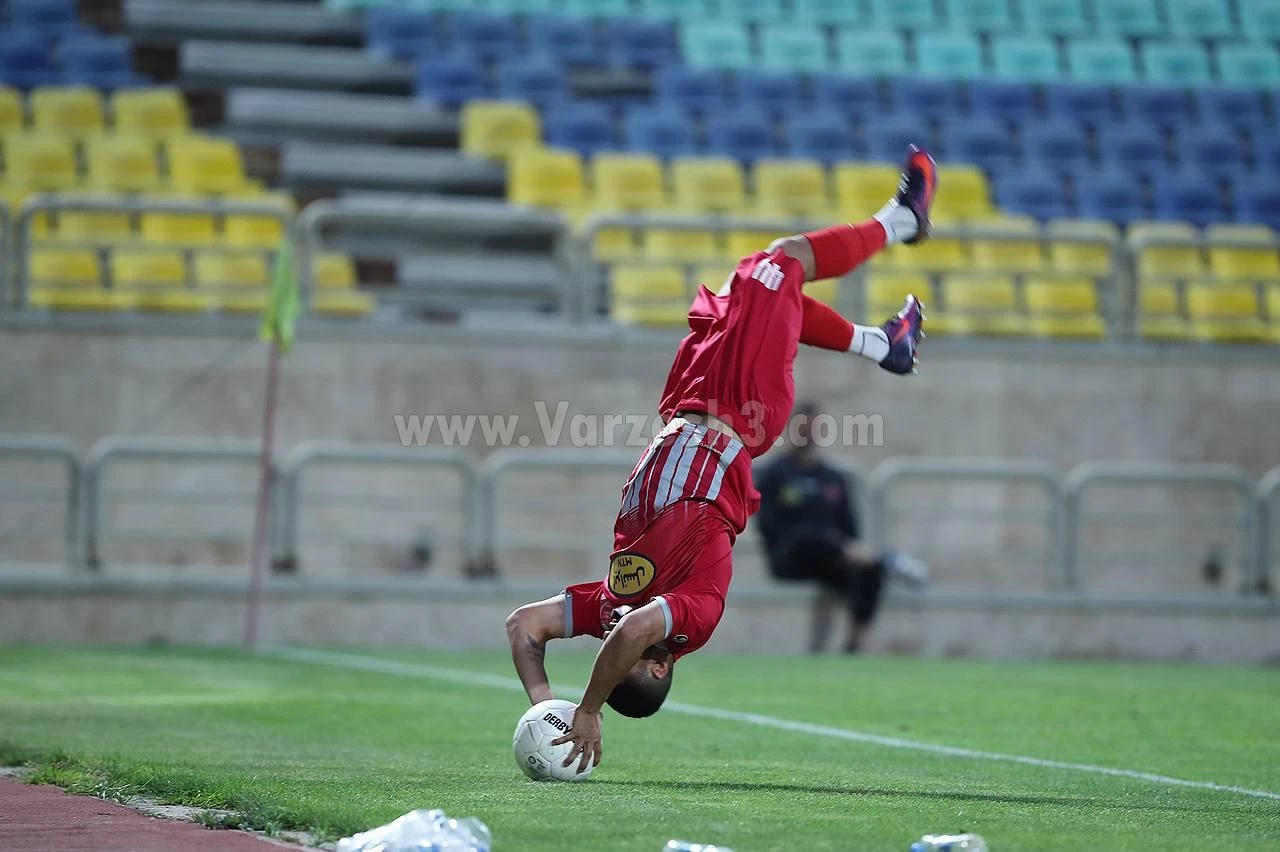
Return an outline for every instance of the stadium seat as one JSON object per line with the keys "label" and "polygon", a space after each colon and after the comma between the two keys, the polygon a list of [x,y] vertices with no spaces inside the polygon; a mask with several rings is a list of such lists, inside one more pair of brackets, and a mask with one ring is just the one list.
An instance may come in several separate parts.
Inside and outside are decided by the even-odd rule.
{"label": "stadium seat", "polygon": [[668,22],[621,19],[615,19],[608,22],[606,32],[606,42],[608,46],[608,56],[613,62],[627,66],[648,69],[658,68],[678,62],[679,58],[674,27]]}
{"label": "stadium seat", "polygon": [[808,26],[801,24],[791,24],[784,27],[769,28],[761,38],[760,63],[765,70],[793,73],[818,73],[830,70],[831,62],[825,35],[815,26]]}
{"label": "stadium seat", "polygon": [[261,315],[265,310],[268,300],[268,292],[264,289],[251,289],[239,290],[226,289],[210,294],[216,301],[217,309],[223,313]]}
{"label": "stadium seat", "polygon": [[98,253],[91,249],[63,249],[43,247],[34,247],[27,254],[28,286],[32,288],[75,288],[96,287],[100,286],[102,275]]}
{"label": "stadium seat", "polygon": [[602,153],[594,158],[590,168],[592,181],[594,206],[599,209],[613,211],[642,211],[662,209],[668,205],[663,182],[662,164],[658,158],[651,154],[629,153]]}
{"label": "stadium seat", "polygon": [[[1215,277],[1230,280],[1280,280],[1280,257],[1275,240],[1275,233],[1267,226],[1249,226],[1218,224],[1206,229],[1205,236],[1209,243],[1208,252],[1210,269]],[[1213,240],[1231,240],[1231,245],[1213,244]]]}
{"label": "stadium seat", "polygon": [[866,312],[869,317],[893,316],[900,310],[907,295],[915,295],[927,308],[927,332],[930,336],[947,334],[950,330],[945,313],[940,311],[936,288],[928,274],[897,271],[881,267],[873,270],[866,283]]}
{"label": "stadium seat", "polygon": [[368,10],[366,17],[366,43],[369,50],[377,55],[396,60],[413,60],[440,52],[440,41],[437,30],[437,19],[432,13],[386,5],[376,5]]}
{"label": "stadium seat", "polygon": [[878,259],[881,264],[897,269],[917,271],[953,271],[973,269],[973,261],[966,242],[959,239],[941,238],[934,236],[922,244],[906,247],[896,247],[884,253]]}
{"label": "stadium seat", "polygon": [[1019,234],[1024,234],[1033,239],[1020,240],[982,235],[981,231],[975,232],[969,246],[969,251],[973,261],[973,268],[977,270],[1013,273],[1041,271],[1045,266],[1045,259],[1039,238],[1039,228],[1032,217],[1006,217],[1001,219],[975,223],[979,228],[988,227]]}
{"label": "stadium seat", "polygon": [[1060,278],[1036,276],[1027,278],[1024,283],[1024,295],[1029,315],[1028,325],[1032,333],[1038,336],[1055,338],[1100,339],[1105,335],[1105,323],[1100,315],[1096,284],[1088,278]]}
{"label": "stadium seat", "polygon": [[846,0],[792,0],[794,15],[797,20],[823,24],[843,25],[862,22],[863,17],[859,4],[851,3]]}
{"label": "stadium seat", "polygon": [[1244,129],[1254,133],[1264,126],[1267,122],[1262,99],[1256,90],[1229,88],[1202,88],[1197,93],[1197,102],[1202,123],[1216,122],[1236,130]]}
{"label": "stadium seat", "polygon": [[1067,64],[1070,77],[1078,82],[1111,85],[1134,83],[1138,76],[1131,49],[1124,41],[1114,38],[1096,39],[1072,39],[1067,46]]}
{"label": "stadium seat", "polygon": [[[509,59],[497,65],[498,94],[502,99],[528,102],[541,109],[552,108],[568,98],[562,65],[557,60],[545,55]],[[463,106],[464,113],[471,102]]]}
{"label": "stadium seat", "polygon": [[1088,144],[1083,129],[1079,123],[1063,119],[1053,119],[1040,123],[1029,124],[1023,129],[1022,146],[1027,161],[1037,163],[1042,167],[1061,172],[1066,172],[1088,166],[1089,160]]}
{"label": "stadium seat", "polygon": [[624,134],[628,150],[652,153],[665,159],[677,156],[692,155],[698,151],[692,119],[681,109],[670,105],[647,109],[631,108],[624,113]]}
{"label": "stadium seat", "polygon": [[612,318],[621,323],[646,326],[680,327],[686,325],[689,306],[691,300],[683,268],[676,266],[649,264],[629,264],[615,263],[610,271],[611,311]]}
{"label": "stadium seat", "polygon": [[1163,34],[1163,25],[1160,18],[1156,0],[1095,0],[1095,14],[1100,31],[1130,37],[1158,36]]}
{"label": "stadium seat", "polygon": [[984,81],[975,80],[969,83],[968,90],[971,109],[975,113],[1019,124],[1030,121],[1037,117],[1038,112],[1035,99],[1035,93],[1030,85],[1017,81],[988,80]]}
{"label": "stadium seat", "polygon": [[456,52],[422,58],[416,67],[415,88],[418,97],[448,108],[458,108],[468,100],[492,97],[493,91],[484,69],[476,57],[469,54]]}
{"label": "stadium seat", "polygon": [[593,66],[602,64],[602,53],[594,29],[588,21],[578,18],[535,15],[526,20],[527,36],[531,52],[537,55],[551,56],[570,66]]}
{"label": "stadium seat", "polygon": [[648,260],[687,263],[693,263],[723,256],[715,232],[708,230],[695,230],[648,228],[642,234],[642,253]]}
{"label": "stadium seat", "polygon": [[468,11],[455,11],[451,17],[451,35],[454,48],[487,61],[518,55],[522,50],[515,28],[515,20],[510,16]]}
{"label": "stadium seat", "polygon": [[584,17],[611,18],[623,17],[633,13],[628,0],[562,0],[563,9],[565,13]]}
{"label": "stadium seat", "polygon": [[1115,117],[1115,107],[1110,88],[1104,85],[1083,83],[1063,83],[1045,86],[1044,92],[1049,114],[1057,118],[1073,121],[1085,126],[1100,126],[1113,121]]}
{"label": "stadium seat", "polygon": [[576,206],[582,201],[584,184],[582,160],[576,152],[549,148],[534,148],[517,150],[508,160],[508,199],[511,203],[549,207],[565,210]]}
{"label": "stadium seat", "polygon": [[[721,16],[749,22],[767,22],[779,20],[788,17],[783,0],[734,0],[734,3],[718,3],[718,9]],[[797,19],[806,23],[810,23],[811,19],[797,15]]]}
{"label": "stadium seat", "polygon": [[[188,245],[212,243],[217,239],[216,225],[213,216],[209,214],[169,213],[144,213],[142,217],[142,236],[148,242],[171,245]],[[156,196],[158,200],[165,196]]]}
{"label": "stadium seat", "polygon": [[135,85],[145,81],[131,69],[131,43],[126,37],[110,37],[97,34],[83,34],[62,39],[59,54],[62,66],[61,80],[64,84],[77,85],[87,85],[106,90],[117,89]]}
{"label": "stadium seat", "polygon": [[895,194],[900,174],[899,166],[884,163],[839,163],[833,170],[833,181],[839,218],[845,221],[861,221],[878,209]]}
{"label": "stadium seat", "polygon": [[104,125],[102,100],[100,92],[96,89],[82,86],[68,87],[44,87],[35,89],[29,96],[33,128],[40,132],[58,133],[77,140],[101,131]]}
{"label": "stadium seat", "polygon": [[1138,332],[1141,337],[1149,339],[1177,341],[1190,339],[1190,329],[1182,310],[1180,292],[1177,284],[1166,281],[1142,281],[1138,288]]}
{"label": "stadium seat", "polygon": [[1185,88],[1158,86],[1134,86],[1122,90],[1122,94],[1125,110],[1130,120],[1144,120],[1160,128],[1173,128],[1192,121],[1190,105]]}
{"label": "stadium seat", "polygon": [[55,310],[101,312],[129,310],[136,306],[137,298],[133,293],[123,292],[97,287],[53,288],[32,287],[27,296],[27,304],[33,307],[51,308]]}
{"label": "stadium seat", "polygon": [[1280,56],[1274,46],[1258,44],[1224,44],[1217,47],[1217,56],[1220,80],[1225,85],[1259,89],[1280,87]]}
{"label": "stadium seat", "polygon": [[1156,218],[1185,221],[1201,226],[1220,221],[1224,218],[1220,191],[1212,179],[1197,170],[1165,172],[1153,181],[1154,209]]}
{"label": "stadium seat", "polygon": [[855,144],[849,125],[844,122],[840,116],[828,110],[821,110],[806,114],[793,115],[785,125],[787,136],[787,147],[791,156],[815,159],[827,165],[840,161],[854,159]]}
{"label": "stadium seat", "polygon": [[143,89],[121,90],[114,92],[111,98],[111,105],[116,132],[139,135],[160,139],[187,134],[190,129],[189,113],[181,92],[173,88],[157,87]]}
{"label": "stadium seat", "polygon": [[109,262],[112,281],[115,287],[122,289],[146,287],[162,287],[181,288],[185,286],[186,276],[186,266],[181,251],[171,250],[117,248],[111,252]]}
{"label": "stadium seat", "polygon": [[494,101],[474,100],[464,105],[460,117],[460,147],[463,153],[473,156],[505,159],[513,152],[521,148],[540,144],[541,134],[538,112],[528,103],[517,101]]}
{"label": "stadium seat", "polygon": [[730,102],[723,75],[712,71],[702,71],[673,67],[658,70],[655,75],[654,86],[657,103],[678,106],[685,109],[700,112],[712,111],[726,105]]}
{"label": "stadium seat", "polygon": [[1015,165],[1016,159],[1008,132],[1000,126],[976,117],[965,121],[954,121],[949,124],[945,138],[946,142],[945,153],[950,160],[977,164],[989,172],[999,172]]}
{"label": "stadium seat", "polygon": [[[774,241],[794,233],[794,229],[786,229],[786,233],[778,231],[744,230],[735,230],[727,232],[725,243],[725,257],[735,262],[739,259],[764,250]],[[725,276],[723,271],[718,274],[721,279]],[[710,280],[715,280],[716,276],[711,274]],[[721,269],[725,268],[722,263]]]}
{"label": "stadium seat", "polygon": [[719,113],[708,119],[709,130],[707,141],[707,149],[710,154],[737,158],[746,164],[762,157],[777,156],[782,153],[773,133],[772,123],[763,111],[740,108]]}
{"label": "stadium seat", "polygon": [[705,22],[683,23],[679,29],[683,56],[690,67],[723,70],[740,70],[752,67],[753,59],[746,30],[743,24],[724,22]]}
{"label": "stadium seat", "polygon": [[1241,185],[1237,184],[1235,192],[1236,219],[1241,222],[1265,224],[1273,228],[1280,228],[1280,186],[1270,180],[1265,182]]}
{"label": "stadium seat", "polygon": [[75,0],[8,0],[9,24],[16,28],[37,31],[49,38],[75,31],[79,25],[77,6]]}
{"label": "stadium seat", "polygon": [[231,288],[266,288],[270,275],[266,254],[261,251],[239,251],[203,250],[195,253],[193,264],[195,285],[200,288],[218,289]]}
{"label": "stadium seat", "polygon": [[901,34],[891,30],[870,30],[860,27],[841,30],[838,34],[836,59],[838,68],[848,75],[868,78],[877,77],[891,77],[905,73],[908,69],[905,45]]}
{"label": "stadium seat", "polygon": [[1204,124],[1200,126],[1184,126],[1177,138],[1178,159],[1183,168],[1194,168],[1210,175],[1230,175],[1245,168],[1244,152],[1236,134],[1216,124]]}
{"label": "stadium seat", "polygon": [[603,151],[616,150],[618,146],[615,138],[612,119],[606,106],[598,102],[568,102],[546,113],[542,118],[547,142],[551,146],[575,150],[586,156]]}
{"label": "stadium seat", "polygon": [[6,167],[6,182],[8,186],[34,190],[61,190],[74,188],[78,182],[75,151],[71,139],[61,135],[33,131],[11,135],[4,140],[4,156]]}
{"label": "stadium seat", "polygon": [[1001,209],[1009,212],[1026,214],[1041,220],[1068,216],[1061,178],[1040,169],[1032,169],[1024,172],[1011,172],[1002,174],[996,182],[997,203]]}
{"label": "stadium seat", "polygon": [[1228,37],[1236,34],[1227,0],[1165,0],[1169,19],[1171,32],[1175,35],[1196,39]]}
{"label": "stadium seat", "polygon": [[169,165],[169,181],[173,188],[182,192],[205,194],[219,194],[237,192],[246,183],[240,150],[232,140],[219,138],[192,136],[172,140],[168,145]]}
{"label": "stadium seat", "polygon": [[1247,38],[1258,41],[1280,42],[1280,5],[1264,0],[1248,0],[1237,4],[1241,22],[1241,33]]}
{"label": "stadium seat", "polygon": [[1100,128],[1098,132],[1098,147],[1104,167],[1129,170],[1133,169],[1137,174],[1148,176],[1165,170],[1167,163],[1164,153],[1164,141],[1150,124],[1136,123],[1115,124]]}
{"label": "stadium seat", "polygon": [[948,331],[958,333],[980,335],[1014,336],[1024,334],[1026,329],[1017,312],[1016,293],[1013,280],[1008,277],[984,273],[958,272],[947,276],[943,282]]}
{"label": "stadium seat", "polygon": [[[701,20],[713,17],[713,9],[715,5],[710,0],[664,0],[637,0],[641,17],[659,21],[667,21],[684,19]],[[738,20],[735,16],[729,15],[730,20]]]}
{"label": "stadium seat", "polygon": [[1200,45],[1195,43],[1160,41],[1143,43],[1141,51],[1146,80],[1156,84],[1187,87],[1208,84],[1212,79],[1207,51]]}
{"label": "stadium seat", "polygon": [[917,57],[916,70],[921,76],[955,80],[979,79],[987,72],[984,66],[981,46],[976,36],[965,33],[951,32],[924,32],[916,37],[916,51]]}
{"label": "stadium seat", "polygon": [[746,71],[734,75],[737,100],[751,108],[763,110],[772,114],[786,114],[802,105],[805,99],[800,77],[796,74],[772,72]]}
{"label": "stadium seat", "polygon": [[146,137],[118,134],[90,137],[85,144],[85,159],[87,166],[86,184],[92,189],[114,192],[145,192],[155,190],[160,182],[154,147]]}
{"label": "stadium seat", "polygon": [[1083,6],[1083,0],[1020,0],[1024,25],[1028,32],[1070,36],[1088,32],[1091,28],[1086,18]]}
{"label": "stadium seat", "polygon": [[1257,292],[1253,284],[1226,284],[1214,282],[1210,283],[1192,283],[1187,286],[1186,296],[1192,336],[1199,340],[1214,342],[1243,343],[1261,342],[1268,338],[1268,329],[1260,316]]}
{"label": "stadium seat", "polygon": [[39,34],[29,31],[14,30],[0,33],[0,81],[20,89],[29,89],[58,82],[58,74],[51,64],[51,54],[44,40]]}
{"label": "stadium seat", "polygon": [[21,95],[17,90],[7,86],[0,86],[0,136],[7,135],[11,133],[21,131],[25,125],[23,101]]}
{"label": "stadium seat", "polygon": [[[224,217],[223,233],[226,242],[232,245],[246,247],[273,248],[278,247],[284,236],[283,226],[281,220],[272,216],[258,215],[233,214]],[[288,214],[294,211],[293,196],[286,192],[274,192],[262,196],[254,197],[252,201],[271,205],[283,213]]]}
{"label": "stadium seat", "polygon": [[939,22],[936,10],[931,0],[872,0],[871,5],[874,23],[905,29],[928,29],[936,27]]}
{"label": "stadium seat", "polygon": [[975,166],[960,164],[943,164],[938,167],[939,184],[946,186],[946,192],[937,195],[932,216],[937,222],[950,222],[974,219],[985,219],[994,215],[995,209],[992,204],[990,187],[983,171]]}
{"label": "stadium seat", "polygon": [[813,160],[791,159],[763,159],[756,162],[753,172],[756,207],[761,216],[793,217],[823,221],[830,220],[832,203],[825,172],[821,163]]}
{"label": "stadium seat", "polygon": [[1076,219],[1060,219],[1046,223],[1050,266],[1055,272],[1073,276],[1103,276],[1111,273],[1113,262],[1112,246],[1118,237],[1118,231],[1112,223],[1094,220]]}
{"label": "stadium seat", "polygon": [[918,144],[930,149],[932,136],[925,121],[920,117],[905,112],[898,114],[889,114],[882,119],[864,125],[864,137],[869,159],[879,162],[897,162],[901,161],[909,144]]}
{"label": "stadium seat", "polygon": [[944,5],[951,26],[974,32],[985,33],[998,33],[1014,29],[1008,0],[945,0]]}
{"label": "stadium seat", "polygon": [[956,84],[950,80],[905,77],[892,80],[890,85],[895,109],[903,116],[915,119],[922,117],[936,120],[945,118],[957,112],[959,98]]}
{"label": "stadium seat", "polygon": [[[1143,222],[1133,224],[1128,231],[1128,238],[1134,248],[1136,256],[1136,271],[1140,279],[1169,280],[1175,279],[1182,280],[1203,276],[1205,272],[1205,261],[1198,243],[1198,233],[1191,224],[1182,222]],[[1146,244],[1152,240],[1159,240],[1154,244]]]}
{"label": "stadium seat", "polygon": [[1131,172],[1114,170],[1077,173],[1075,180],[1079,211],[1085,217],[1102,219],[1119,223],[1123,223],[1142,218],[1146,212],[1142,203],[1141,189]]}
{"label": "stadium seat", "polygon": [[350,255],[337,252],[325,252],[314,255],[312,262],[312,283],[317,290],[347,290],[354,289],[358,283],[355,264]]}
{"label": "stadium seat", "polygon": [[993,71],[997,77],[1028,82],[1046,82],[1059,80],[1062,76],[1056,48],[1050,38],[1042,36],[1016,35],[1003,35],[992,38]]}
{"label": "stadium seat", "polygon": [[1254,158],[1255,168],[1257,172],[1273,175],[1280,175],[1280,134],[1260,134],[1254,138]]}
{"label": "stadium seat", "polygon": [[814,99],[819,108],[828,108],[836,110],[843,116],[865,116],[878,113],[883,109],[878,82],[871,79],[860,79],[838,74],[816,75],[811,78]]}
{"label": "stadium seat", "polygon": [[310,310],[318,316],[325,317],[357,318],[371,316],[376,306],[376,299],[372,294],[353,290],[343,291],[318,291],[312,295]]}
{"label": "stadium seat", "polygon": [[742,168],[735,159],[721,157],[679,158],[672,161],[671,174],[675,206],[682,212],[713,213],[741,213],[745,206],[745,182]]}

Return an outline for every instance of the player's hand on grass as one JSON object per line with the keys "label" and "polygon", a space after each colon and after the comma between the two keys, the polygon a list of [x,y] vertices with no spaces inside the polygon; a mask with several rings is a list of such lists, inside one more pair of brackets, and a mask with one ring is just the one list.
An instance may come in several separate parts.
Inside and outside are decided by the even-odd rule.
{"label": "player's hand on grass", "polygon": [[553,741],[552,746],[569,742],[573,742],[574,748],[561,764],[567,767],[577,759],[579,763],[577,772],[581,773],[587,769],[588,765],[598,766],[602,755],[601,713],[584,711],[580,705],[575,711],[571,731]]}

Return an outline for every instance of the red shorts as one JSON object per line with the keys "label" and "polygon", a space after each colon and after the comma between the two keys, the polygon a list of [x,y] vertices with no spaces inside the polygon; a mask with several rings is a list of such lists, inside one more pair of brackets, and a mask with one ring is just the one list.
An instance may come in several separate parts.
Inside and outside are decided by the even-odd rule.
{"label": "red shorts", "polygon": [[732,525],[713,503],[685,500],[666,507],[644,529],[628,529],[621,518],[615,529],[614,548],[606,581],[572,586],[566,589],[566,635],[590,635],[602,637],[616,607],[625,605],[634,608],[657,600],[666,616],[665,645],[676,658],[702,647],[711,637],[724,611],[725,597],[732,578],[731,552],[735,535]]}

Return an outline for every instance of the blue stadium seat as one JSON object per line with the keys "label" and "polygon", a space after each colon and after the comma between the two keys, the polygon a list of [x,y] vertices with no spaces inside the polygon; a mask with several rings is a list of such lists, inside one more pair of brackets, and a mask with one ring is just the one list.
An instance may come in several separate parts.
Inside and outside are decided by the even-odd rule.
{"label": "blue stadium seat", "polygon": [[1080,171],[1075,174],[1076,193],[1080,215],[1089,218],[1103,219],[1119,223],[1124,223],[1145,217],[1146,212],[1142,202],[1141,188],[1137,180],[1127,171],[1105,169],[1100,171]]}
{"label": "blue stadium seat", "polygon": [[593,28],[588,21],[578,18],[535,16],[527,20],[527,31],[530,48],[533,52],[554,56],[566,64],[589,66],[602,64],[602,54]]}
{"label": "blue stadium seat", "polygon": [[912,29],[927,29],[935,27],[939,20],[932,0],[872,0],[873,19],[879,24]]}
{"label": "blue stadium seat", "polygon": [[1201,44],[1167,41],[1151,41],[1143,44],[1141,50],[1146,79],[1150,82],[1174,86],[1196,86],[1208,84],[1212,79],[1207,51]]}
{"label": "blue stadium seat", "polygon": [[956,84],[949,80],[927,79],[906,77],[891,80],[891,90],[895,110],[916,113],[930,119],[940,119],[955,114],[958,110],[959,97]]}
{"label": "blue stadium seat", "polygon": [[1228,0],[1167,0],[1166,4],[1172,32],[1176,35],[1197,39],[1229,37],[1236,33],[1230,14]]}
{"label": "blue stadium seat", "polygon": [[792,0],[796,20],[813,23],[842,25],[857,23],[864,19],[860,5],[846,0]]}
{"label": "blue stadium seat", "polygon": [[452,16],[452,45],[455,50],[461,49],[487,60],[511,57],[522,52],[517,36],[514,19],[509,16],[472,12],[455,12]]}
{"label": "blue stadium seat", "polygon": [[1269,173],[1280,179],[1280,137],[1272,135],[1254,140],[1254,161],[1256,170]]}
{"label": "blue stadium seat", "polygon": [[1252,183],[1236,187],[1235,198],[1236,221],[1265,224],[1275,228],[1280,228],[1280,185],[1273,182]]}
{"label": "blue stadium seat", "polygon": [[1098,132],[1099,152],[1104,169],[1131,170],[1140,175],[1148,175],[1165,170],[1167,163],[1164,153],[1164,142],[1158,131],[1150,125],[1142,122],[1131,122],[1101,127]]}
{"label": "blue stadium seat", "polygon": [[1178,138],[1178,158],[1182,169],[1187,170],[1194,168],[1207,174],[1218,175],[1230,175],[1244,168],[1245,162],[1240,141],[1234,132],[1215,124],[1198,126],[1188,125],[1181,128]]}
{"label": "blue stadium seat", "polygon": [[1015,166],[1016,159],[1008,130],[986,119],[974,117],[965,120],[956,119],[948,124],[943,135],[945,153],[948,159],[955,162],[974,163],[989,172],[1000,172]]}
{"label": "blue stadium seat", "polygon": [[923,32],[916,36],[916,71],[920,76],[947,79],[978,79],[986,73],[984,66],[981,46],[976,35],[951,32]]}
{"label": "blue stadium seat", "polygon": [[790,156],[814,159],[828,165],[845,160],[857,159],[853,135],[849,126],[840,115],[826,110],[818,110],[809,113],[793,114],[785,126]]}
{"label": "blue stadium seat", "polygon": [[1046,85],[1044,91],[1049,113],[1053,116],[1077,121],[1088,126],[1096,126],[1114,121],[1116,113],[1111,90],[1107,86],[1095,84],[1075,83]]}
{"label": "blue stadium seat", "polygon": [[944,5],[951,26],[974,32],[995,33],[1014,29],[1008,0],[945,0]]}
{"label": "blue stadium seat", "polygon": [[705,112],[720,108],[729,102],[723,75],[718,72],[677,67],[662,68],[655,73],[654,90],[658,101],[678,105],[690,111]]}
{"label": "blue stadium seat", "polygon": [[1222,88],[1205,88],[1197,92],[1198,107],[1202,122],[1216,122],[1238,130],[1242,129],[1254,132],[1266,125],[1267,120],[1263,107],[1262,99],[1257,91],[1248,89]]}
{"label": "blue stadium seat", "polygon": [[1041,169],[1034,169],[1024,172],[1008,172],[999,176],[995,183],[996,201],[1002,209],[1008,212],[1030,215],[1039,220],[1045,220],[1065,217],[1069,215],[1060,178]]}
{"label": "blue stadium seat", "polygon": [[417,66],[416,90],[419,97],[429,99],[447,107],[459,107],[468,100],[492,97],[492,89],[484,69],[473,55],[462,53],[452,53],[421,60]]}
{"label": "blue stadium seat", "polygon": [[711,5],[708,0],[639,0],[639,12],[642,17],[659,21],[668,21],[688,19],[693,20],[705,19],[712,16]]}
{"label": "blue stadium seat", "polygon": [[745,24],[737,22],[699,21],[681,21],[680,34],[681,53],[690,67],[722,70],[751,68],[759,62],[758,57],[753,54]]}
{"label": "blue stadium seat", "polygon": [[1243,0],[1238,6],[1242,26],[1241,31],[1248,39],[1263,41],[1280,42],[1280,4],[1266,0]]}
{"label": "blue stadium seat", "polygon": [[624,65],[646,68],[655,68],[680,62],[673,26],[668,22],[627,19],[615,19],[608,22],[608,42],[611,59]]}
{"label": "blue stadium seat", "polygon": [[861,27],[851,27],[840,31],[837,36],[837,65],[843,72],[862,77],[887,77],[907,73],[907,64],[905,43],[901,34],[892,30],[882,29],[878,30]]}
{"label": "blue stadium seat", "polygon": [[1034,118],[1038,112],[1035,100],[1035,94],[1030,85],[1021,82],[990,80],[986,81],[972,81],[968,87],[971,109],[974,113],[991,116],[1015,123],[1021,123]]}
{"label": "blue stadium seat", "polygon": [[751,163],[763,157],[780,156],[781,151],[773,135],[772,123],[764,111],[739,107],[709,116],[706,123],[707,131],[707,150],[710,154],[735,158],[745,163]]}
{"label": "blue stadium seat", "polygon": [[742,103],[759,107],[772,114],[785,114],[805,106],[801,80],[797,75],[755,71],[743,71],[736,75],[737,98]]}
{"label": "blue stadium seat", "polygon": [[876,80],[865,78],[856,78],[843,75],[816,75],[812,80],[814,99],[818,105],[838,110],[842,113],[863,116],[880,112],[884,107],[880,93],[880,85]]}
{"label": "blue stadium seat", "polygon": [[1223,44],[1216,47],[1220,81],[1225,85],[1253,88],[1280,88],[1280,55],[1274,46],[1260,44]]}
{"label": "blue stadium seat", "polygon": [[69,36],[63,39],[60,48],[62,64],[61,83],[76,85],[88,85],[108,90],[138,85],[146,81],[132,69],[131,42],[125,37],[84,34]]}
{"label": "blue stadium seat", "polygon": [[58,75],[50,63],[50,52],[44,38],[38,32],[28,31],[0,32],[0,82],[7,83],[17,88],[25,89],[57,82]]}
{"label": "blue stadium seat", "polygon": [[770,71],[804,73],[823,73],[831,70],[832,66],[826,35],[818,27],[794,24],[784,27],[766,27],[762,33],[759,50],[754,67],[762,67]]}
{"label": "blue stadium seat", "polygon": [[508,99],[525,100],[544,110],[550,106],[568,98],[562,65],[555,59],[546,55],[536,55],[529,57],[517,57],[499,63],[497,68],[498,92],[501,97]]}
{"label": "blue stadium seat", "polygon": [[612,122],[608,109],[602,104],[594,102],[567,102],[543,115],[543,125],[548,144],[554,147],[572,149],[586,155],[617,148]]}
{"label": "blue stadium seat", "polygon": [[866,123],[863,130],[868,159],[895,163],[901,160],[908,144],[914,143],[933,150],[931,143],[932,136],[925,122],[911,113],[889,115]]}
{"label": "blue stadium seat", "polygon": [[[733,4],[720,3],[720,15],[731,15],[739,20],[747,21],[768,22],[787,17],[783,0],[734,0]],[[801,17],[797,14],[796,19],[808,23],[812,20]]]}
{"label": "blue stadium seat", "polygon": [[632,151],[652,153],[663,158],[696,154],[699,150],[691,117],[684,110],[672,105],[663,105],[648,109],[630,109],[624,115],[624,131],[627,148]]}
{"label": "blue stadium seat", "polygon": [[1060,80],[1062,76],[1057,50],[1052,40],[1043,36],[1015,35],[1003,35],[992,38],[992,51],[994,72],[997,77],[1028,82],[1044,82]]}
{"label": "blue stadium seat", "polygon": [[367,45],[370,51],[379,55],[395,59],[412,59],[429,56],[439,51],[436,17],[428,13],[388,6],[377,6],[369,10],[366,17]]}
{"label": "blue stadium seat", "polygon": [[1022,0],[1021,5],[1023,19],[1026,29],[1030,32],[1054,35],[1077,35],[1090,31],[1090,25],[1085,15],[1083,0]]}
{"label": "blue stadium seat", "polygon": [[1055,119],[1026,125],[1022,133],[1022,147],[1028,161],[1040,163],[1042,167],[1060,172],[1083,168],[1090,162],[1089,151],[1083,128],[1078,122],[1062,119]]}
{"label": "blue stadium seat", "polygon": [[1222,207],[1221,192],[1212,180],[1197,172],[1169,171],[1153,182],[1154,210],[1157,218],[1187,221],[1199,226],[1221,221],[1225,218]]}
{"label": "blue stadium seat", "polygon": [[1135,86],[1122,90],[1122,97],[1127,117],[1132,120],[1139,119],[1144,120],[1162,128],[1172,128],[1191,120],[1191,112],[1186,90],[1182,88],[1155,86]]}
{"label": "blue stadium seat", "polygon": [[1100,31],[1132,37],[1147,36],[1158,36],[1163,34],[1163,25],[1160,19],[1157,0],[1095,0],[1095,14]]}
{"label": "blue stadium seat", "polygon": [[1067,61],[1070,77],[1082,83],[1105,84],[1125,84],[1135,82],[1138,76],[1132,51],[1128,43],[1119,38],[1101,38],[1097,39],[1071,39],[1067,46]]}
{"label": "blue stadium seat", "polygon": [[36,30],[48,36],[60,35],[80,29],[76,0],[8,0],[9,14],[9,26],[16,30]]}

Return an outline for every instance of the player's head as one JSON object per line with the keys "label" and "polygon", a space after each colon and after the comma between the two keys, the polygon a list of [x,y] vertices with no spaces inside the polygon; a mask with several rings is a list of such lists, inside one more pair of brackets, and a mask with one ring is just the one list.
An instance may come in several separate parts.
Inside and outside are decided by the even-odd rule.
{"label": "player's head", "polygon": [[814,419],[818,416],[819,412],[818,406],[813,401],[802,401],[795,406],[789,431],[793,451],[802,454],[811,453],[814,449],[811,439],[811,430]]}
{"label": "player's head", "polygon": [[621,715],[636,718],[644,718],[652,715],[660,709],[670,689],[673,673],[674,658],[665,650],[654,646],[649,648],[641,658],[615,687],[607,699],[608,706]]}

